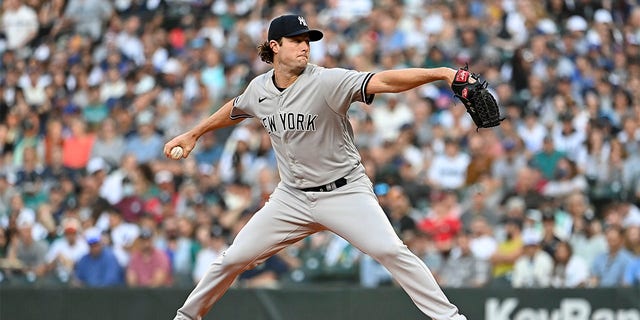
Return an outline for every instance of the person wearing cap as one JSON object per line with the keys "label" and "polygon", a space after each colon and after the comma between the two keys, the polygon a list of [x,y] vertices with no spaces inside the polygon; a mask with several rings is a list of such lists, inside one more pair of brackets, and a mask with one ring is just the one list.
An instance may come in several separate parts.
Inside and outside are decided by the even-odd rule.
{"label": "person wearing cap", "polygon": [[72,274],[76,262],[89,252],[89,247],[85,239],[77,234],[80,232],[81,225],[79,220],[75,218],[66,218],[61,222],[63,236],[53,241],[49,249],[45,258],[48,265],[48,270],[54,270],[59,280],[63,282],[67,282]]}
{"label": "person wearing cap", "polygon": [[512,286],[516,288],[542,288],[550,286],[554,263],[551,255],[541,249],[541,237],[539,233],[532,229],[528,229],[522,234],[523,254],[515,261],[512,278]]}
{"label": "person wearing cap", "polygon": [[32,234],[32,229],[36,223],[35,214],[28,214],[25,212],[21,212],[16,219],[17,235],[12,238],[9,244],[7,258],[9,261],[14,262],[21,267],[20,270],[28,282],[33,282],[46,274],[47,268],[45,258],[48,248],[48,243],[43,240],[35,240]]}
{"label": "person wearing cap", "polygon": [[165,144],[164,153],[170,159],[172,149],[180,146],[183,150],[182,158],[187,158],[201,136],[208,132],[235,125],[248,118],[256,118],[269,135],[276,155],[281,182],[271,196],[271,200],[255,213],[240,232],[222,259],[213,264],[177,312],[175,320],[192,320],[202,318],[246,268],[266,260],[281,249],[318,231],[327,229],[342,237],[384,265],[421,311],[428,316],[439,319],[466,319],[447,298],[424,263],[405,246],[395,232],[377,201],[354,141],[353,129],[346,114],[353,103],[371,104],[376,94],[403,92],[431,82],[443,81],[447,85],[453,83],[457,70],[447,67],[386,70],[375,73],[336,68],[324,68],[310,63],[310,42],[323,39],[322,31],[310,29],[304,17],[297,15],[281,15],[270,22],[266,40],[258,47],[260,59],[274,67],[251,80],[244,92],[221,107],[212,115]]}
{"label": "person wearing cap", "polygon": [[89,252],[82,257],[75,265],[74,269],[74,273],[71,284],[78,287],[107,287],[120,286],[124,284],[124,275],[123,270],[119,264],[117,259],[112,250],[104,245],[102,235],[100,230],[96,228],[92,228],[85,231],[84,235],[86,242],[89,247]]}
{"label": "person wearing cap", "polygon": [[136,244],[137,248],[133,250],[129,264],[126,271],[126,282],[129,287],[149,287],[153,288],[169,286],[173,283],[173,279],[171,269],[171,264],[169,258],[165,252],[155,247],[153,240],[154,236],[152,230],[143,228],[140,233]]}
{"label": "person wearing cap", "polygon": [[542,231],[540,243],[541,248],[551,256],[554,256],[557,245],[560,243],[561,239],[557,236],[556,231],[556,217],[555,213],[551,211],[545,210],[541,216]]}

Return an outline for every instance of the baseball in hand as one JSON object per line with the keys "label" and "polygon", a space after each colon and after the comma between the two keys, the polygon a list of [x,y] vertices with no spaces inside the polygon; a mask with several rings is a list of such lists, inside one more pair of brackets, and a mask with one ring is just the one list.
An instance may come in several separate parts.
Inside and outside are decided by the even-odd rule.
{"label": "baseball in hand", "polygon": [[184,151],[182,147],[178,146],[172,148],[170,152],[171,158],[175,160],[182,158],[183,154]]}

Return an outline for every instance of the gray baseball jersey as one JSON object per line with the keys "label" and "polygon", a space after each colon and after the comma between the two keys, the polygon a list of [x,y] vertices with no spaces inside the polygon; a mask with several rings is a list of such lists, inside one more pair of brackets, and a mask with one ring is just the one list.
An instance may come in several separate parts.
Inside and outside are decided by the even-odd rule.
{"label": "gray baseball jersey", "polygon": [[[379,204],[354,144],[353,132],[346,115],[349,106],[356,101],[371,103],[374,95],[365,95],[365,89],[373,74],[340,69],[328,69],[309,64],[292,85],[281,91],[273,84],[273,70],[259,76],[250,83],[244,93],[234,100],[231,115],[233,119],[254,117],[260,121],[269,134],[277,157],[281,179],[276,189],[262,208],[256,212],[235,237],[230,247],[213,263],[178,311],[174,320],[200,320],[227,290],[238,275],[248,268],[261,262],[282,249],[318,231],[329,230],[343,238],[384,265],[423,313],[437,320],[467,320],[448,300],[425,264],[402,243]],[[326,184],[332,187],[316,188]]]}
{"label": "gray baseball jersey", "polygon": [[373,74],[337,68],[329,69],[309,64],[305,70],[292,85],[282,92],[276,87],[273,80],[273,70],[255,78],[248,86],[243,94],[235,99],[231,118],[255,117],[260,121],[270,136],[278,162],[281,180],[288,185],[298,188],[304,188],[324,185],[345,176],[360,164],[360,157],[355,145],[351,126],[346,114],[349,107],[355,100],[370,104],[374,97],[365,95],[365,88]]}

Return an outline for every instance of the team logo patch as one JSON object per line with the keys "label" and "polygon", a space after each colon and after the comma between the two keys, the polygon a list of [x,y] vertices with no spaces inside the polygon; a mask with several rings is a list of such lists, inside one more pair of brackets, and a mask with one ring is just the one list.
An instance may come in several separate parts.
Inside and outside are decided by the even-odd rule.
{"label": "team logo patch", "polygon": [[461,91],[461,94],[463,98],[467,98],[468,94],[468,90],[469,89],[465,88]]}
{"label": "team logo patch", "polygon": [[307,25],[307,24],[305,20],[302,16],[298,16],[298,18],[300,25],[302,25],[306,27]]}
{"label": "team logo patch", "polygon": [[455,81],[458,82],[467,82],[469,76],[469,72],[468,71],[460,70],[456,75]]}

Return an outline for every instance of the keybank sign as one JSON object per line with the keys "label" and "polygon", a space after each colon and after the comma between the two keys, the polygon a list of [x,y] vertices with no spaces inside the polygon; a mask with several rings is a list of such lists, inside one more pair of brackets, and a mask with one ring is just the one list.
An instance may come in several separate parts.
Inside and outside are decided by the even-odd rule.
{"label": "keybank sign", "polygon": [[488,298],[485,303],[485,320],[640,320],[640,310],[632,309],[594,308],[588,300],[580,298],[564,298],[560,300],[559,307],[555,308],[545,308],[521,306],[518,298]]}

